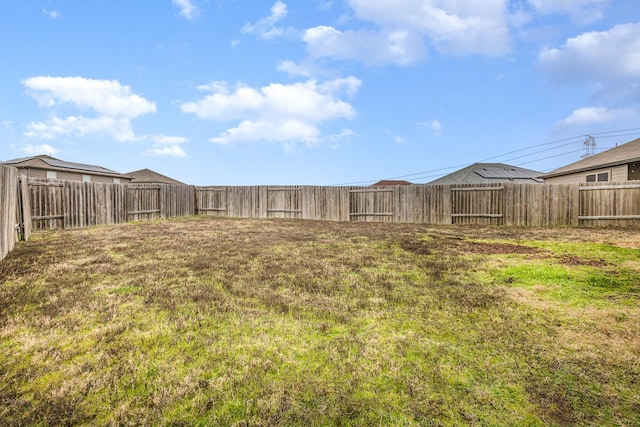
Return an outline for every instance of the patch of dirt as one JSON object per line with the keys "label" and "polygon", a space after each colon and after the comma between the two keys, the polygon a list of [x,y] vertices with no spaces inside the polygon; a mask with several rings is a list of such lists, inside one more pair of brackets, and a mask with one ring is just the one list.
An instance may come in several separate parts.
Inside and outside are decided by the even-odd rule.
{"label": "patch of dirt", "polygon": [[543,251],[539,249],[514,243],[496,243],[474,242],[462,238],[437,236],[433,241],[409,240],[402,241],[400,245],[403,249],[420,255],[428,255],[436,251],[453,251],[460,254],[474,254],[487,255],[510,254],[537,254]]}
{"label": "patch of dirt", "polygon": [[565,264],[563,265],[580,266],[605,267],[611,265],[604,260],[600,259],[598,260],[594,259],[590,259],[580,258],[576,256],[570,255],[564,255],[559,259],[560,263]]}
{"label": "patch of dirt", "polygon": [[491,255],[498,254],[535,254],[541,252],[539,249],[517,244],[505,243],[495,243],[473,242],[466,242],[463,248],[463,252],[477,254]]}

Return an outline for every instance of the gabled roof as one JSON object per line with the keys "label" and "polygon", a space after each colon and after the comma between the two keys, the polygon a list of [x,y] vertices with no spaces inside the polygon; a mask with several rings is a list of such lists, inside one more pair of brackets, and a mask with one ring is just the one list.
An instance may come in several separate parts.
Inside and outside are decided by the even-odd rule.
{"label": "gabled roof", "polygon": [[476,163],[428,183],[430,184],[479,184],[491,182],[509,182],[532,183],[541,183],[541,180],[537,178],[542,172],[536,171],[500,163]]}
{"label": "gabled roof", "polygon": [[634,162],[640,161],[640,138],[610,149],[565,166],[540,176],[542,178],[549,178],[592,170],[616,166]]}
{"label": "gabled roof", "polygon": [[38,155],[29,157],[13,159],[2,163],[4,164],[20,168],[46,169],[51,170],[66,171],[70,170],[78,172],[83,172],[100,175],[121,177],[124,175],[117,172],[100,166],[85,164],[64,161],[47,155]]}
{"label": "gabled roof", "polygon": [[146,168],[140,170],[128,173],[127,175],[133,177],[132,183],[157,183],[177,185],[186,185],[186,184]]}
{"label": "gabled roof", "polygon": [[383,186],[387,186],[406,185],[412,185],[412,183],[404,180],[381,180],[371,185],[372,187]]}

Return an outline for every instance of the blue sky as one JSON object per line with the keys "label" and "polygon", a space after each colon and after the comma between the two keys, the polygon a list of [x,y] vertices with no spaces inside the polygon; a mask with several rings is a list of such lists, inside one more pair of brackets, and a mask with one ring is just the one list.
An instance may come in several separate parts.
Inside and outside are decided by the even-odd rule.
{"label": "blue sky", "polygon": [[368,184],[381,179],[399,178],[422,184],[469,164],[490,159],[545,172],[580,159],[586,134],[595,136],[598,151],[640,137],[640,2],[636,0],[281,0],[140,0],[12,0],[3,2],[0,23],[0,160],[47,153],[67,161],[100,165],[124,173],[147,167],[187,183],[198,185],[302,184],[309,185]]}

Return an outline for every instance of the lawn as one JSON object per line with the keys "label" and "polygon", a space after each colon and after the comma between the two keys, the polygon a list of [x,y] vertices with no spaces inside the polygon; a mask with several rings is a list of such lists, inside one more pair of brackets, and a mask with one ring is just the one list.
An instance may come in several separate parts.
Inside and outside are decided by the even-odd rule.
{"label": "lawn", "polygon": [[640,229],[536,229],[485,227],[437,227],[428,225],[208,218],[187,218],[56,232],[38,232],[0,263],[0,419],[3,425],[412,425],[452,426],[463,425],[640,425]]}

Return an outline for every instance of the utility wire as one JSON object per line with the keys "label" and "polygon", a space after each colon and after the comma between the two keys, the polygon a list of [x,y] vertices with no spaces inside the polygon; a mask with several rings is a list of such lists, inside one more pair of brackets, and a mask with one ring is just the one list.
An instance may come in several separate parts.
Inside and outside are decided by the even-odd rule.
{"label": "utility wire", "polygon": [[[413,177],[414,180],[420,180],[428,178],[441,176],[443,174],[434,174],[434,172],[441,172],[453,169],[457,169],[469,166],[475,163],[482,163],[497,159],[513,154],[545,146],[564,143],[553,147],[526,154],[512,158],[503,160],[503,162],[510,161],[557,149],[569,145],[584,141],[585,135],[579,135],[534,145],[522,148],[481,160],[477,162],[458,165],[392,177],[383,179],[390,180]],[[591,136],[598,136],[600,139],[626,136],[635,136],[639,134],[640,128],[630,128],[618,130],[590,133]],[[541,158],[518,164],[520,165],[532,163],[582,151],[581,149]],[[355,185],[371,183],[379,181],[378,179],[344,183],[335,185]]]}

